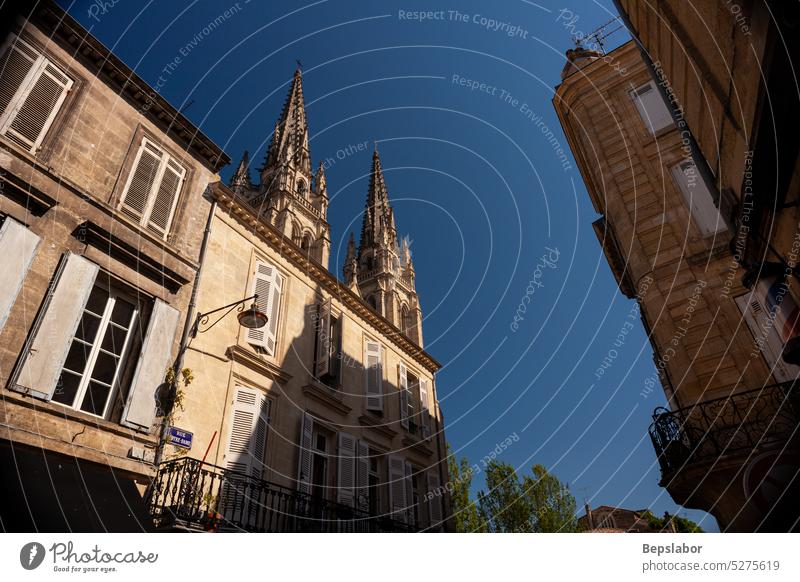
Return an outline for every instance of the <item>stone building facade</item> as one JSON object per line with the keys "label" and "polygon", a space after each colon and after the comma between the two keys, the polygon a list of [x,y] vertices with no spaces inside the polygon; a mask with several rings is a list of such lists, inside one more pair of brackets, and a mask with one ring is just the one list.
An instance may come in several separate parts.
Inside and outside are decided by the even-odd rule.
{"label": "stone building facade", "polygon": [[197,269],[203,227],[212,202],[203,193],[229,158],[214,144],[54,2],[40,2],[18,14],[4,6],[0,77],[0,390],[0,454],[2,462],[2,521],[4,529],[49,531],[136,530],[148,527],[140,493],[153,475],[152,455],[155,442],[156,397],[172,358]]}
{"label": "stone building facade", "polygon": [[[258,305],[270,318],[264,329],[244,329],[234,317],[203,320],[184,358],[195,380],[184,390],[182,409],[174,423],[192,435],[191,451],[173,446],[160,473],[155,503],[161,512],[160,525],[256,531],[440,531],[446,528],[446,448],[434,374],[441,366],[420,347],[417,329],[401,329],[397,306],[388,312],[389,300],[374,303],[378,276],[386,278],[386,290],[395,289],[404,302],[414,295],[408,247],[400,270],[391,268],[399,247],[387,189],[378,154],[374,154],[359,255],[352,239],[343,282],[327,270],[327,224],[323,224],[327,205],[321,169],[311,183],[308,132],[302,98],[302,75],[298,70],[292,81],[287,102],[276,126],[259,187],[251,186],[245,157],[228,186],[216,183],[210,191],[216,207],[199,287],[198,310],[202,313],[259,293]],[[192,496],[174,495],[176,481],[202,483]],[[315,224],[303,209],[308,203],[319,212]],[[275,178],[284,185],[273,190],[264,185]],[[248,478],[230,476],[233,469]]]}
{"label": "stone building facade", "polygon": [[634,42],[628,42],[605,56],[582,48],[571,50],[553,102],[599,218],[593,226],[622,293],[638,302],[637,310],[653,345],[656,373],[638,388],[645,399],[657,384],[663,388],[669,407],[656,409],[650,431],[662,469],[662,484],[679,504],[712,512],[723,531],[786,530],[799,515],[770,484],[789,486],[785,464],[790,462],[796,415],[789,398],[799,368],[781,358],[783,343],[780,329],[768,323],[771,306],[766,299],[743,285],[734,246],[736,226],[722,201],[736,198],[710,181],[706,161],[690,153],[683,119],[674,115]]}

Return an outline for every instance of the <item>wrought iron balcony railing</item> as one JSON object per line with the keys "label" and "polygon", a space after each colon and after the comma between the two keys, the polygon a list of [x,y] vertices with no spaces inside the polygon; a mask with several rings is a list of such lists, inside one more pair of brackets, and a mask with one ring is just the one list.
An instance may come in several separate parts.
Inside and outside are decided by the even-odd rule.
{"label": "wrought iron balcony railing", "polygon": [[149,494],[149,506],[156,528],[164,529],[177,527],[208,531],[287,532],[407,532],[413,530],[407,524],[386,516],[373,516],[348,506],[294,491],[266,481],[189,458],[181,458],[160,464]]}
{"label": "wrought iron balcony railing", "polygon": [[691,464],[711,461],[725,455],[730,455],[768,446],[800,437],[800,381],[773,385],[706,401],[674,411],[659,407],[653,414],[654,421],[648,430],[660,463],[663,476],[670,475]]}

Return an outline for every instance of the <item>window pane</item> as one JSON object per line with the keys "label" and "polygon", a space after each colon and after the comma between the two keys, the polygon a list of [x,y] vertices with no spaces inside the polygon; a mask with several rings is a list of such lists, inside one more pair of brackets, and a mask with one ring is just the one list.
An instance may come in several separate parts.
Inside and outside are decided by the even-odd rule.
{"label": "window pane", "polygon": [[84,312],[83,316],[76,331],[75,337],[88,343],[92,343],[95,340],[96,334],[100,324],[100,317],[88,312]]}
{"label": "window pane", "polygon": [[80,408],[82,410],[97,415],[102,415],[110,392],[110,387],[90,381]]}
{"label": "window pane", "polygon": [[98,354],[91,376],[92,379],[110,385],[113,381],[118,359],[110,354],[100,351]]}
{"label": "window pane", "polygon": [[80,381],[80,376],[64,371],[62,373],[53,395],[52,400],[56,402],[71,406],[73,405]]}
{"label": "window pane", "polygon": [[111,319],[114,322],[126,328],[129,326],[130,322],[135,306],[128,302],[118,297],[115,300],[115,304],[112,312]]}
{"label": "window pane", "polygon": [[80,375],[84,374],[83,373],[91,350],[91,346],[78,340],[73,340],[64,365],[64,368]]}
{"label": "window pane", "polygon": [[92,291],[87,302],[85,309],[99,315],[103,314],[108,300],[109,294],[105,289],[95,286]]}
{"label": "window pane", "polygon": [[102,344],[102,349],[110,352],[116,355],[120,355],[124,346],[125,339],[127,334],[127,330],[121,327],[116,326],[112,324],[108,326]]}

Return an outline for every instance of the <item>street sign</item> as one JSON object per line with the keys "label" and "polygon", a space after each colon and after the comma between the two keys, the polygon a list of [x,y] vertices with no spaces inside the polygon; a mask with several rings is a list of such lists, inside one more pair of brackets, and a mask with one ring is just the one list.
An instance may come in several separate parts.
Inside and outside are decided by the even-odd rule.
{"label": "street sign", "polygon": [[168,442],[173,445],[189,450],[191,449],[193,437],[193,433],[174,427],[170,427],[169,432]]}

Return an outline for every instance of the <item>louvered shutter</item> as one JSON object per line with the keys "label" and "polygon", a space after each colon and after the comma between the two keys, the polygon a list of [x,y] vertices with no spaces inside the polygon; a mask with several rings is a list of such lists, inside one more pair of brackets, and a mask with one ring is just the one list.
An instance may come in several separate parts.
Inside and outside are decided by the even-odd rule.
{"label": "louvered shutter", "polygon": [[428,514],[431,527],[436,528],[440,527],[441,522],[443,518],[442,505],[442,493],[440,489],[440,480],[437,471],[430,471],[427,473],[428,503]]}
{"label": "louvered shutter", "polygon": [[684,161],[672,168],[672,173],[689,209],[692,220],[703,235],[710,235],[727,228],[719,213],[718,209],[714,203],[712,195],[694,163],[690,161]]}
{"label": "louvered shutter", "polygon": [[38,53],[25,43],[15,38],[4,52],[0,67],[0,127],[6,127],[6,121],[12,117],[13,111],[9,110],[10,106],[16,105],[15,110],[20,104],[14,101],[14,97],[30,83],[30,77],[35,70],[35,64],[39,57]]}
{"label": "louvered shutter", "polygon": [[383,393],[382,384],[382,361],[381,347],[379,343],[367,341],[365,344],[365,353],[364,357],[365,367],[365,386],[366,408],[370,410],[382,411],[383,407],[382,397]]}
{"label": "louvered shutter", "polygon": [[259,394],[259,399],[258,414],[256,418],[254,430],[254,439],[252,451],[252,461],[250,473],[254,478],[260,479],[264,478],[264,465],[268,436],[271,406],[271,401],[263,394]]}
{"label": "louvered shutter", "polygon": [[317,323],[317,343],[316,347],[317,357],[315,365],[315,377],[320,378],[330,373],[331,369],[331,348],[333,339],[330,335],[331,331],[331,299],[329,298],[319,306],[319,317]]}
{"label": "louvered shutter", "polygon": [[168,233],[184,176],[185,170],[172,159],[167,157],[158,186],[155,191],[152,205],[149,213],[148,228],[163,237]]}
{"label": "louvered shutter", "polygon": [[400,421],[402,426],[407,429],[409,428],[409,413],[410,395],[408,385],[407,367],[401,362],[398,366],[398,382],[399,390],[400,412]]}
{"label": "louvered shutter", "polygon": [[737,304],[754,338],[758,344],[768,366],[776,381],[781,382],[790,381],[800,377],[800,367],[786,363],[782,358],[783,343],[773,323],[769,321],[769,315],[755,295],[749,293],[735,298]]}
{"label": "louvered shutter", "polygon": [[273,283],[271,292],[269,321],[266,327],[267,329],[265,341],[267,351],[270,355],[274,355],[277,341],[278,328],[282,293],[282,289],[284,281],[283,277],[275,270],[273,276]]}
{"label": "louvered shutter", "polygon": [[313,419],[308,413],[304,413],[302,421],[299,448],[298,477],[298,491],[305,494],[310,494],[311,477],[313,456]]}
{"label": "louvered shutter", "polygon": [[671,125],[673,121],[671,113],[668,107],[653,81],[649,82],[633,91],[631,95],[642,119],[653,135],[660,130]]}
{"label": "louvered shutter", "polygon": [[410,527],[415,528],[417,527],[415,516],[415,501],[413,496],[414,492],[413,483],[413,470],[411,465],[407,460],[404,464],[405,479],[405,483],[404,487],[405,491],[405,497],[406,513],[407,517],[406,521]]}
{"label": "louvered shutter", "polygon": [[165,374],[172,362],[172,348],[180,317],[180,312],[157,298],[154,302],[147,331],[143,341],[139,359],[131,384],[122,418],[121,424],[139,431],[150,432],[156,414],[156,396],[165,379]]}
{"label": "louvered shutter", "polygon": [[419,422],[420,422],[422,434],[425,439],[429,438],[431,433],[431,422],[428,389],[428,382],[424,379],[420,379],[419,383],[420,405],[421,405]]}
{"label": "louvered shutter", "polygon": [[147,140],[143,140],[134,162],[133,170],[130,174],[122,200],[121,209],[123,213],[139,222],[145,214],[147,209],[153,187],[158,177],[161,161],[161,152]]}
{"label": "louvered shutter", "polygon": [[342,432],[339,436],[338,467],[338,476],[337,501],[350,507],[355,507],[356,469],[356,440],[352,435]]}
{"label": "louvered shutter", "polygon": [[256,390],[237,386],[231,413],[231,417],[228,441],[225,456],[225,467],[230,470],[249,475],[252,466],[251,451],[255,439],[254,430],[258,413],[259,394]]}
{"label": "louvered shutter", "polygon": [[73,82],[51,63],[44,61],[42,67],[30,88],[25,90],[23,102],[6,129],[7,136],[31,151],[36,151],[53,121]]}
{"label": "louvered shutter", "polygon": [[405,462],[404,458],[399,455],[389,455],[388,461],[389,467],[389,480],[390,508],[393,518],[401,521],[406,522],[406,485]]}
{"label": "louvered shutter", "polygon": [[49,400],[55,391],[68,350],[100,267],[86,259],[68,252],[62,259],[54,277],[31,335],[22,352],[27,354],[21,362],[13,388],[39,398]]}
{"label": "louvered shutter", "polygon": [[356,477],[356,506],[362,511],[366,512],[369,508],[369,473],[370,453],[369,446],[363,441],[359,440],[357,444]]}
{"label": "louvered shutter", "polygon": [[248,329],[247,334],[248,342],[266,350],[268,354],[273,355],[275,351],[283,278],[274,266],[262,261],[256,261],[256,268],[252,288],[252,294],[258,294],[257,304],[260,310],[268,316],[269,321],[264,327],[255,329]]}
{"label": "louvered shutter", "polygon": [[40,242],[40,237],[24,225],[7,216],[0,228],[0,330],[4,327],[7,318],[19,292]]}

